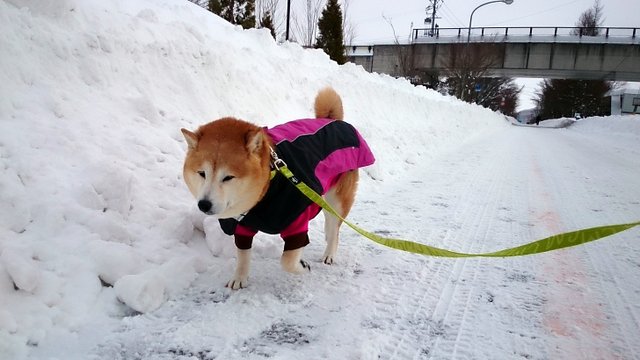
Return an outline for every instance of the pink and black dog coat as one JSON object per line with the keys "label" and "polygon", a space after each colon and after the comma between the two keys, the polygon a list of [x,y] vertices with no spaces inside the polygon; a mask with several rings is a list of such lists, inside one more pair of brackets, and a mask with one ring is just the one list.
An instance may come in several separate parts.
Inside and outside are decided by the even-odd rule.
{"label": "pink and black dog coat", "polygon": [[[282,124],[266,130],[272,141],[279,158],[283,160],[294,175],[319,194],[325,194],[338,180],[342,173],[373,164],[375,159],[367,144],[355,128],[346,122],[327,119],[301,119]],[[222,229],[227,235],[234,235],[236,246],[240,249],[250,249],[254,235],[259,231],[271,234],[280,234],[285,243],[284,250],[292,250],[305,246],[309,243],[308,234],[308,222],[319,213],[320,208],[303,194],[288,180],[280,173],[276,172],[263,199],[240,219],[219,219]]]}

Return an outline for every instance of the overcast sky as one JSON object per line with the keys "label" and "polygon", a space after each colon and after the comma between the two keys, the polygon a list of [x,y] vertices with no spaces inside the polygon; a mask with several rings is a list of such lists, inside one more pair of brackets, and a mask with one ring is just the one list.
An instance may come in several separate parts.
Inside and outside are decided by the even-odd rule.
{"label": "overcast sky", "polygon": [[[393,33],[390,25],[383,17],[391,19],[399,37],[408,38],[412,22],[414,28],[425,27],[424,20],[427,16],[425,9],[429,2],[425,0],[349,0],[351,4],[347,15],[355,29],[354,43],[363,45],[393,42]],[[514,0],[513,4],[495,3],[484,6],[476,11],[473,18],[473,26],[573,26],[582,12],[593,6],[594,0]],[[640,0],[601,0],[604,10],[604,26],[617,27],[640,27]],[[488,0],[444,0],[437,13],[440,18],[435,22],[441,27],[468,27],[469,17],[473,9]]]}

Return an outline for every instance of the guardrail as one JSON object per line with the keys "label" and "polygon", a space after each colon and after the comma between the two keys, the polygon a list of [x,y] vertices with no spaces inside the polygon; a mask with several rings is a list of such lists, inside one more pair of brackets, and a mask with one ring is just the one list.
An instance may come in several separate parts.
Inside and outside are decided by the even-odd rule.
{"label": "guardrail", "polygon": [[[462,41],[477,42],[523,41],[528,42],[546,42],[550,41],[559,42],[573,42],[638,43],[640,36],[640,28],[626,27],[602,27],[592,28],[570,27],[490,27],[434,28],[421,28],[413,29],[412,43],[444,42],[458,42]],[[590,35],[595,33],[598,35]]]}

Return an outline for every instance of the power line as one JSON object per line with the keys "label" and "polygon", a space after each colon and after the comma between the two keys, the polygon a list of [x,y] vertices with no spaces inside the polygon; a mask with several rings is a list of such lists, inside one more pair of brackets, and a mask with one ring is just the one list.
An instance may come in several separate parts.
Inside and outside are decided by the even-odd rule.
{"label": "power line", "polygon": [[581,1],[582,0],[575,0],[547,9],[531,14],[516,18],[509,19],[504,21],[486,25],[487,26],[501,25],[507,23],[531,17],[548,12],[552,11],[565,6]]}
{"label": "power line", "polygon": [[445,2],[443,2],[444,7],[443,7],[441,11],[445,12],[447,15],[448,13],[447,17],[451,17],[456,21],[452,21],[452,23],[454,23],[459,27],[466,27],[466,25],[455,16],[455,13],[449,8]]}

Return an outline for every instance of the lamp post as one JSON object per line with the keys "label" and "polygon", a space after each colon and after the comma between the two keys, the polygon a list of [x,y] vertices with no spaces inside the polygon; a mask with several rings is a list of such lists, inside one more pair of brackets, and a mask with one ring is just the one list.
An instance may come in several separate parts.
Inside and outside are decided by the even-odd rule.
{"label": "lamp post", "polygon": [[512,4],[514,0],[492,0],[494,1],[489,1],[479,5],[473,10],[470,16],[469,23],[468,34],[467,43],[469,43],[470,39],[470,35],[472,23],[472,19],[475,12],[477,10],[481,7],[489,4],[496,3],[504,3],[508,5]]}

